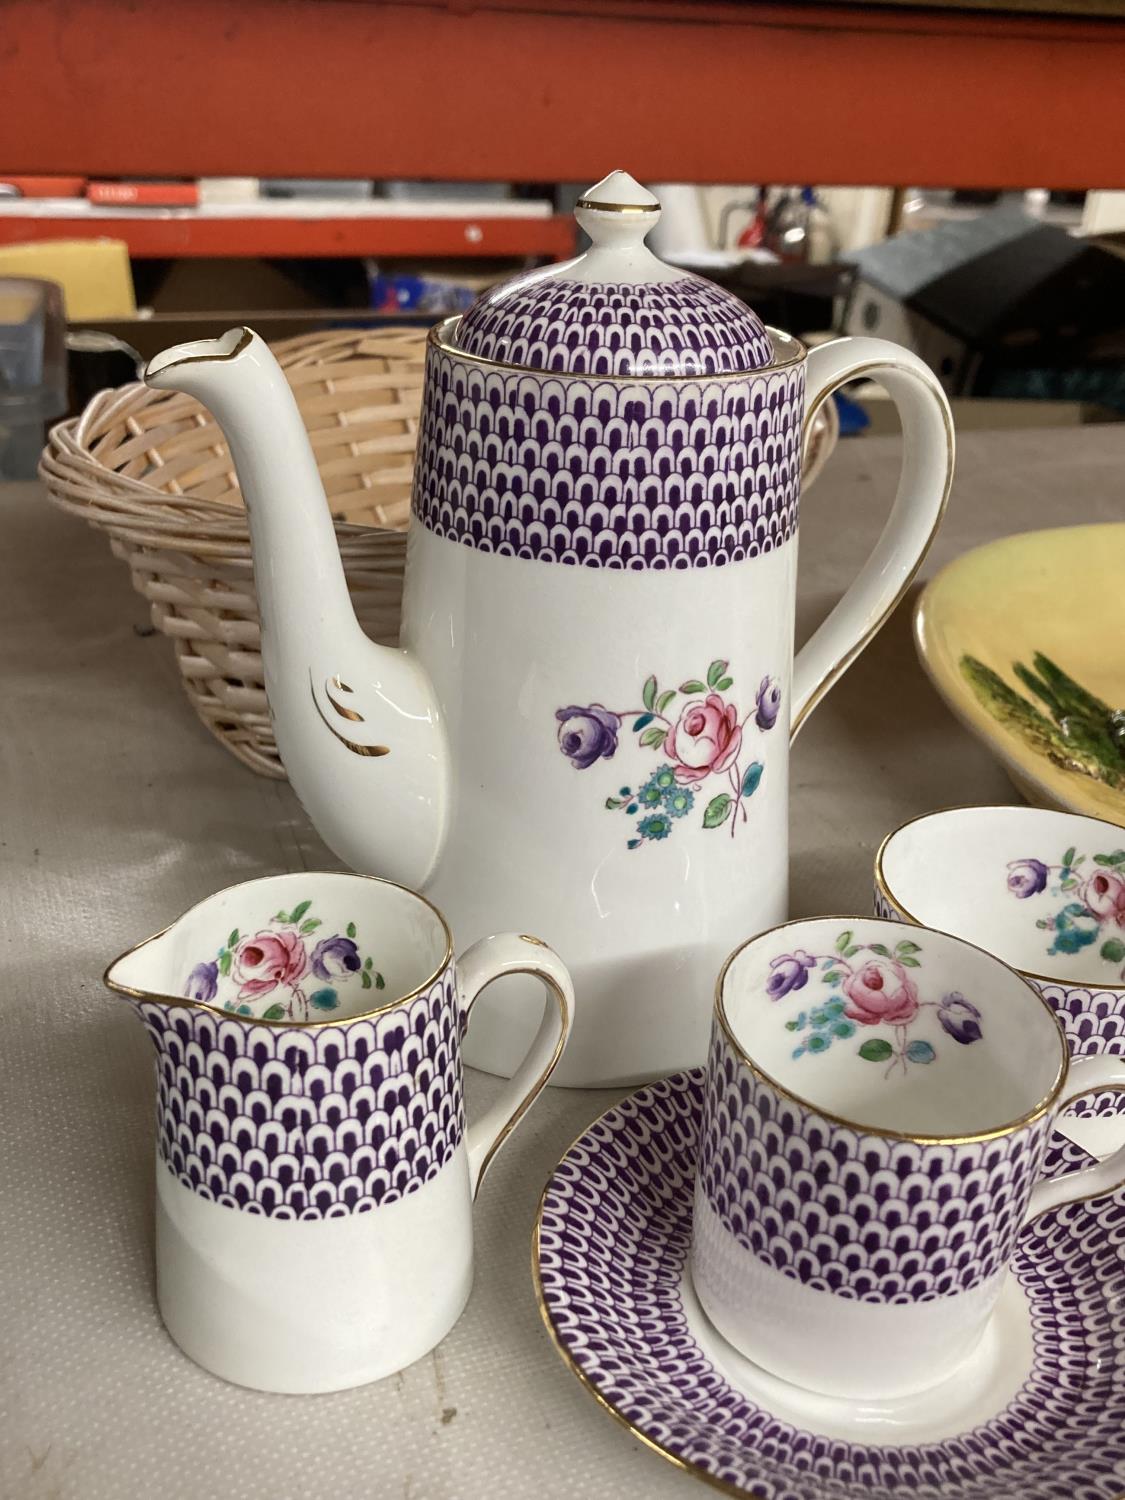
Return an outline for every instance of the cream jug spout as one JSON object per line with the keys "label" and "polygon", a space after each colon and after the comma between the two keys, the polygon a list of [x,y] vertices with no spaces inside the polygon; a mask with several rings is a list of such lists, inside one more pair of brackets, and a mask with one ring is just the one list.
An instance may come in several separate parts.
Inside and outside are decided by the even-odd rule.
{"label": "cream jug spout", "polygon": [[165,350],[150,361],[143,379],[152,388],[188,393],[210,409],[226,436],[248,512],[268,700],[281,756],[294,788],[324,840],[349,866],[418,886],[424,884],[439,859],[447,819],[449,771],[445,732],[433,687],[420,663],[407,651],[375,644],[363,633],[352,607],[328,506],[305,425],[287,380],[265,342],[249,328],[234,328],[217,339],[194,341]]}

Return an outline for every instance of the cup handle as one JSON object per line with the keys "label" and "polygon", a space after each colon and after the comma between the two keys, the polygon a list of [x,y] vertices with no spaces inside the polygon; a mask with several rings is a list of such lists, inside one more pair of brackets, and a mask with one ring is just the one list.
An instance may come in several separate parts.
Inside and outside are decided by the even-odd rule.
{"label": "cup handle", "polygon": [[547,991],[542,1022],[522,1063],[491,1107],[467,1129],[467,1151],[471,1190],[474,1199],[487,1167],[552,1075],[564,1049],[573,1024],[574,992],[570,975],[555,951],[536,937],[511,933],[487,937],[474,944],[457,961],[464,1028],[468,1025],[474,1003],[491,982],[507,974],[530,974],[541,979]]}
{"label": "cup handle", "polygon": [[913,353],[885,340],[856,337],[838,339],[812,349],[807,356],[806,399],[803,444],[807,446],[813,418],[823,402],[842,384],[863,376],[877,379],[895,401],[903,430],[903,464],[895,503],[880,537],[855,581],[795,658],[793,671],[791,737],[795,736],[809,713],[880,628],[905,593],[937,531],[951,488],[954,463],[954,432],[949,406],[942,388],[930,368]]}
{"label": "cup handle", "polygon": [[[1044,1212],[1065,1204],[1101,1196],[1125,1184],[1125,1144],[1094,1164],[1039,1182],[1033,1190],[1025,1220],[1025,1225]],[[1056,1107],[1056,1116],[1080,1095],[1096,1090],[1113,1089],[1125,1092],[1125,1058],[1101,1054],[1072,1059],[1066,1084]]]}

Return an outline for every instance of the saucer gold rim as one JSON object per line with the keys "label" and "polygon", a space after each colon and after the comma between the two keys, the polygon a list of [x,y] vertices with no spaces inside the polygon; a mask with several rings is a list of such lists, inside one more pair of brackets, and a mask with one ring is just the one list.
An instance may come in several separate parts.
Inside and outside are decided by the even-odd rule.
{"label": "saucer gold rim", "polygon": [[623,1103],[652,1086],[642,1084],[602,1111],[578,1133],[562,1153],[551,1171],[539,1197],[530,1242],[532,1280],[540,1317],[556,1352],[581,1385],[603,1409],[644,1446],[680,1470],[735,1500],[764,1500],[759,1493],[730,1483],[676,1454],[636,1426],[628,1416],[601,1392],[572,1355],[555,1324],[544,1293],[540,1269],[540,1234],[547,1198],[556,1171],[590,1132],[597,1128],[607,1116],[620,1109]]}

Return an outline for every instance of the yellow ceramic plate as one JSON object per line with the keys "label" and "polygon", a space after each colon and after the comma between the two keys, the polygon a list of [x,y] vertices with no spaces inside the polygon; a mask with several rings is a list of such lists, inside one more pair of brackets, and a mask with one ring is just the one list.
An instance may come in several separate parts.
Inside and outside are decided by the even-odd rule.
{"label": "yellow ceramic plate", "polygon": [[1119,604],[1125,572],[1125,524],[1100,524],[1018,534],[978,548],[949,564],[924,590],[915,613],[915,638],[922,665],[953,712],[996,754],[1019,789],[1033,802],[1125,823],[1125,638]]}

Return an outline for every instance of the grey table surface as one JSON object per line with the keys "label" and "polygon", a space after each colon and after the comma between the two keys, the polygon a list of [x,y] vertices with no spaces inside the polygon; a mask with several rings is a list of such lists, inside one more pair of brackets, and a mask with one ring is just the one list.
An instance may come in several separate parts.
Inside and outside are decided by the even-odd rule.
{"label": "grey table surface", "polygon": [[[194,1367],[165,1336],[152,1299],[152,1077],[149,1044],[135,1018],[99,984],[106,960],[215,888],[260,874],[334,865],[287,785],[258,779],[224,752],[195,719],[180,689],[168,641],[143,634],[147,611],[102,537],[50,508],[36,485],[0,487],[0,767],[0,1020],[0,1496],[107,1500],[324,1496],[411,1500],[520,1500],[524,1497],[673,1497],[705,1492],[602,1413],[558,1359],[541,1324],[529,1272],[529,1243],[539,1192],[559,1154],[617,1096],[608,1092],[549,1090],[493,1167],[476,1208],[477,1268],[474,1294],[461,1322],[432,1356],[377,1386],[316,1398],[266,1396],[230,1387]],[[871,857],[883,832],[924,809],[971,801],[1017,801],[1000,768],[950,717],[916,664],[909,629],[915,591],[812,717],[794,748],[791,815],[793,915],[869,910]],[[1014,530],[1124,518],[1125,426],[966,434],[947,521],[922,576],[969,547]],[[888,510],[898,466],[897,438],[845,441],[803,507],[798,638],[812,630],[857,571]],[[470,1076],[470,1110],[491,1097],[495,1080]]]}

